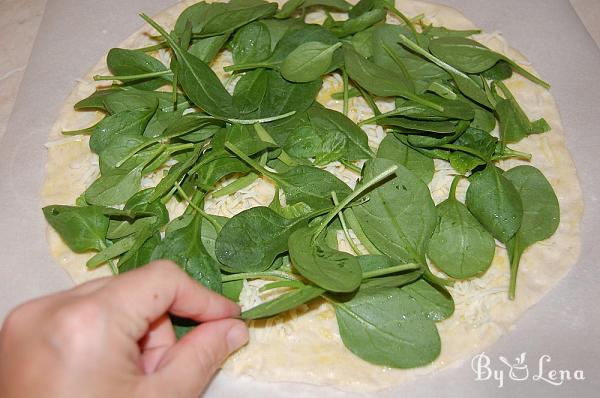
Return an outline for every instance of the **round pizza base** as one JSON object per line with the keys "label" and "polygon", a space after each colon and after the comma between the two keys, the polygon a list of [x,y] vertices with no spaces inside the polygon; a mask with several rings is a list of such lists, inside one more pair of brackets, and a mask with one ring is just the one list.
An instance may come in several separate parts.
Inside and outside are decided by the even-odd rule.
{"label": "round pizza base", "polygon": [[[355,356],[342,345],[333,309],[326,303],[317,301],[270,319],[251,322],[251,341],[224,364],[224,369],[234,375],[245,375],[267,382],[298,382],[330,386],[349,391],[365,391],[387,388],[460,362],[485,349],[511,328],[524,312],[543,297],[568,271],[576,262],[580,249],[580,222],[583,210],[582,195],[574,164],[565,144],[564,133],[557,107],[551,93],[517,75],[506,83],[531,119],[544,117],[552,128],[548,133],[531,136],[511,147],[534,155],[530,163],[541,170],[555,189],[561,208],[561,221],[557,232],[549,239],[534,245],[525,252],[520,264],[516,301],[509,301],[507,297],[509,270],[506,251],[499,245],[491,268],[482,278],[457,283],[450,290],[456,304],[455,314],[451,318],[437,324],[443,345],[440,356],[428,366],[405,370],[372,365]],[[103,117],[102,113],[73,111],[73,104],[94,92],[98,85],[91,77],[96,74],[108,74],[105,57],[80,81],[67,99],[49,136],[45,183],[42,194],[43,205],[56,204],[74,204],[76,199],[99,174],[97,156],[89,152],[87,136],[63,137],[60,131],[87,127]],[[209,212],[230,216],[249,207],[269,203],[275,190],[267,180],[260,179],[247,189],[224,198],[207,200],[206,208]],[[48,239],[52,255],[77,283],[111,274],[106,266],[89,272],[84,264],[92,254],[74,254],[52,229],[48,227]],[[455,9],[423,2],[396,0],[397,7],[411,17],[423,13],[426,22],[454,29],[472,29],[476,26]],[[523,55],[508,46],[499,33],[475,35],[476,39],[494,50],[507,55],[529,70],[533,70]],[[453,172],[448,164],[436,161],[436,176],[430,185],[435,202],[445,199]],[[330,95],[342,87],[338,75],[326,79],[318,100],[326,106],[340,110],[341,102],[331,100]],[[260,281],[245,284],[241,299],[243,307],[248,308],[271,297],[257,293]],[[162,26],[172,27],[178,14],[193,2],[184,0],[155,17]],[[118,47],[137,48],[153,44],[148,35],[152,30],[147,27],[136,32]],[[352,186],[357,177],[338,164],[326,167]],[[353,99],[349,116],[354,119],[367,117],[368,112],[360,99]],[[212,66],[224,81],[230,76],[222,72],[222,66],[231,62],[229,54],[224,51]],[[383,135],[382,129],[367,125],[371,145],[375,147]],[[526,162],[511,160],[500,163],[500,167],[507,169]],[[458,189],[458,199],[464,198],[467,182],[463,180]],[[319,20],[323,14],[309,13],[309,20]],[[181,212],[181,208],[174,206],[169,209],[174,214]],[[397,21],[393,18],[387,18],[391,24]]]}

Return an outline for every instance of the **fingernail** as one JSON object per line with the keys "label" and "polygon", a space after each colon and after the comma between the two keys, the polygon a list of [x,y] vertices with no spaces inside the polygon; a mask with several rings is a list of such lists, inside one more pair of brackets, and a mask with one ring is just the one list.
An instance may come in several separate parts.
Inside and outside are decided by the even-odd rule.
{"label": "fingernail", "polygon": [[242,346],[247,343],[249,337],[247,325],[240,323],[235,326],[228,332],[227,337],[227,341],[230,353],[238,349]]}

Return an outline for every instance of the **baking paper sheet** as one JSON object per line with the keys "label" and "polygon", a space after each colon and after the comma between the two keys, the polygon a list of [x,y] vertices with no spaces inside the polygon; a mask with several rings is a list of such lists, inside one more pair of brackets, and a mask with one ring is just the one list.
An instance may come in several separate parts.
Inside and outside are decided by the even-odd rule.
{"label": "baking paper sheet", "polygon": [[[568,146],[575,160],[584,192],[585,210],[582,228],[582,255],[577,265],[555,288],[521,318],[514,328],[485,353],[494,360],[501,355],[511,360],[526,351],[531,375],[539,373],[538,360],[546,353],[552,361],[544,363],[544,373],[554,369],[583,370],[586,381],[566,381],[562,386],[555,386],[541,379],[521,382],[509,380],[508,368],[495,365],[495,369],[504,371],[504,386],[499,388],[497,380],[477,381],[468,361],[436,374],[375,395],[379,397],[481,397],[529,396],[536,397],[590,396],[600,389],[600,312],[598,308],[600,285],[600,205],[600,174],[598,156],[600,149],[600,53],[567,0],[445,0],[440,2],[455,7],[486,31],[500,30],[511,45],[528,56],[540,74],[552,84],[552,93],[558,102],[566,132]],[[52,0],[48,4],[14,110],[0,148],[0,320],[14,306],[28,299],[69,287],[71,283],[66,274],[52,261],[45,239],[46,226],[40,210],[40,194],[45,158],[44,142],[63,102],[74,86],[76,79],[84,75],[110,48],[115,46],[143,24],[137,14],[142,11],[152,15],[173,4],[168,0],[106,0],[102,1]],[[218,375],[205,396],[214,397],[239,395],[268,397],[307,396],[353,396],[333,390],[301,385],[289,386],[256,382],[245,378],[233,380],[228,375]]]}

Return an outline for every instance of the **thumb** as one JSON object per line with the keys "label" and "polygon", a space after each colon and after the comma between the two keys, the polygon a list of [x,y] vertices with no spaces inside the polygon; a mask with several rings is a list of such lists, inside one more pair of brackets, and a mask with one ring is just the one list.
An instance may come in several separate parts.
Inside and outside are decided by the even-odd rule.
{"label": "thumb", "polygon": [[[223,319],[203,323],[187,334],[169,349],[160,362],[154,374],[148,375],[151,386],[150,396],[171,396],[196,398],[206,387],[220,366],[227,357],[242,346],[248,341],[248,330],[244,322],[234,319]],[[156,393],[162,390],[166,395]]]}

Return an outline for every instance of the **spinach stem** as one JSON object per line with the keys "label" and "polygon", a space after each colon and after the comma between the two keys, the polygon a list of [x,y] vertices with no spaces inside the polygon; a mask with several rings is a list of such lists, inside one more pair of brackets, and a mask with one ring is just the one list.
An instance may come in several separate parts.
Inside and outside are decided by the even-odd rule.
{"label": "spinach stem", "polygon": [[350,227],[354,232],[358,239],[366,249],[369,254],[383,254],[368,238],[362,229],[362,228],[351,208],[343,209],[343,212]]}
{"label": "spinach stem", "polygon": [[274,173],[268,170],[263,166],[251,158],[238,148],[231,142],[228,141],[223,145],[237,156],[257,171],[263,175],[267,176],[273,180],[277,183],[280,184],[281,181],[278,176]]}
{"label": "spinach stem", "polygon": [[508,295],[510,300],[514,300],[516,293],[516,286],[518,269],[522,251],[518,248],[518,239],[515,239],[515,246],[513,251],[513,255],[510,259],[510,273],[509,288]]}
{"label": "spinach stem", "polygon": [[[343,212],[339,212],[338,214],[342,227],[343,232],[347,241],[356,255],[361,255],[362,253],[350,235],[345,218],[343,215]],[[331,193],[334,205],[336,206],[339,205],[339,201],[337,195],[335,191],[332,191]]]}
{"label": "spinach stem", "polygon": [[363,279],[365,279],[377,277],[405,271],[418,269],[422,268],[422,265],[415,263],[405,263],[407,264],[402,264],[385,268],[375,270],[363,273]]}
{"label": "spinach stem", "polygon": [[459,174],[454,177],[452,181],[449,193],[449,198],[453,199],[454,201],[456,198],[456,192],[457,186],[459,182],[462,178],[463,176]]}
{"label": "spinach stem", "polygon": [[349,80],[347,72],[345,67],[342,67],[343,90],[343,113],[346,117],[347,116],[349,111],[349,90],[348,86],[349,84]]}
{"label": "spinach stem", "polygon": [[248,186],[254,182],[259,176],[255,173],[251,172],[246,175],[239,178],[227,185],[217,190],[212,192],[212,197],[216,198],[229,195],[234,193]]}
{"label": "spinach stem", "polygon": [[353,200],[359,196],[364,192],[385,179],[394,174],[398,167],[396,166],[392,166],[374,177],[370,180],[360,184],[351,194],[347,196],[336,206],[332,209],[316,229],[313,235],[313,243],[317,238],[336,215],[343,209]]}
{"label": "spinach stem", "polygon": [[279,280],[298,281],[298,278],[288,273],[279,271],[265,271],[261,272],[250,272],[227,275],[222,275],[222,282],[227,282],[239,280],[250,279],[272,279]]}
{"label": "spinach stem", "polygon": [[213,216],[207,213],[193,202],[177,182],[176,181],[174,185],[177,191],[188,204],[195,210],[204,218],[211,223],[217,232],[221,230],[221,225],[217,222]]}
{"label": "spinach stem", "polygon": [[[255,131],[260,139],[263,141],[279,146],[277,143],[263,126],[259,123],[255,123],[254,126]],[[289,166],[296,166],[297,162],[290,157],[289,154],[282,149],[280,154],[277,158],[284,163]]]}
{"label": "spinach stem", "polygon": [[284,280],[280,281],[269,283],[259,288],[259,292],[262,292],[278,288],[284,287],[297,288],[301,288],[305,286],[306,285],[301,282],[296,280]]}
{"label": "spinach stem", "polygon": [[276,68],[278,64],[277,63],[259,62],[257,63],[250,63],[246,64],[230,65],[225,67],[222,69],[226,72],[234,72],[248,70],[248,69],[265,68],[275,69]]}
{"label": "spinach stem", "polygon": [[362,171],[362,169],[361,168],[346,160],[342,159],[340,159],[340,163],[347,169],[352,171],[360,175]]}
{"label": "spinach stem", "polygon": [[372,96],[363,88],[359,85],[358,84],[354,84],[367,104],[371,109],[374,115],[378,115],[382,113],[381,112]]}
{"label": "spinach stem", "polygon": [[220,120],[227,121],[231,123],[244,124],[251,125],[249,124],[264,123],[275,121],[289,117],[295,114],[297,111],[291,111],[286,113],[274,116],[262,118],[254,119],[245,119],[223,118],[223,119],[215,117],[213,118]]}
{"label": "spinach stem", "polygon": [[96,75],[92,77],[96,81],[104,81],[109,80],[107,81],[117,80],[122,81],[139,80],[158,77],[173,74],[172,70],[164,70],[166,71],[152,72],[141,74],[134,75],[112,76],[106,76]]}
{"label": "spinach stem", "polygon": [[166,48],[170,47],[166,41],[165,41],[152,45],[138,49],[135,51],[146,52],[150,52]]}

